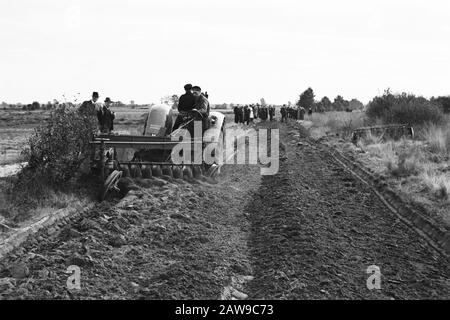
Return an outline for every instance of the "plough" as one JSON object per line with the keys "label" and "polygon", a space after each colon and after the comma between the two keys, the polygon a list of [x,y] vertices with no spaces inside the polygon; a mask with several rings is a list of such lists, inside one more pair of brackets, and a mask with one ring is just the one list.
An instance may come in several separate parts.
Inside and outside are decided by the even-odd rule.
{"label": "plough", "polygon": [[[223,138],[223,132],[225,124],[225,116],[218,112],[211,112],[208,119],[208,130],[203,131],[200,138],[186,135],[186,132],[192,133],[190,126],[200,116],[194,111],[186,115],[187,121],[176,130],[172,132],[173,126],[172,116],[170,112],[170,107],[166,105],[158,105],[150,107],[144,127],[143,135],[130,135],[98,134],[94,136],[91,142],[92,149],[91,158],[91,172],[97,173],[103,182],[103,187],[100,196],[100,200],[104,199],[109,191],[117,188],[118,181],[123,177],[150,179],[154,177],[167,176],[177,179],[191,180],[200,178],[204,175],[209,176],[216,176],[219,162],[218,157],[222,156]],[[194,152],[196,144],[202,146],[202,150],[211,143],[216,144],[215,162],[211,164],[207,163],[202,159],[201,164],[189,162],[174,163],[171,156],[173,148],[184,144],[190,144],[190,150]]]}

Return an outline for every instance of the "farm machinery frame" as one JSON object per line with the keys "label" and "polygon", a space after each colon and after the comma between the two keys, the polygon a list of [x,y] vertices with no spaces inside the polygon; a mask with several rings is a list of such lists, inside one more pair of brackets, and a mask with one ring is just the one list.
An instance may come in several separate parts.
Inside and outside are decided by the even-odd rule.
{"label": "farm machinery frame", "polygon": [[[174,118],[171,108],[166,105],[157,105],[151,107],[147,115],[142,135],[95,134],[91,142],[91,172],[96,172],[104,183],[100,195],[100,200],[104,199],[110,190],[117,189],[117,183],[123,177],[150,179],[154,177],[167,177],[187,180],[200,179],[204,176],[214,177],[218,174],[223,145],[223,132],[225,124],[225,116],[219,112],[211,112],[207,119],[203,119],[195,110],[183,115],[184,121],[179,128],[173,130]],[[195,145],[201,145],[203,151],[208,145],[212,144],[214,163],[206,163],[202,157],[201,163],[193,163],[192,161],[174,162],[172,158],[172,152],[175,147],[186,145],[186,150],[198,150]],[[193,124],[198,120],[202,121],[202,133],[200,137],[193,136]]]}

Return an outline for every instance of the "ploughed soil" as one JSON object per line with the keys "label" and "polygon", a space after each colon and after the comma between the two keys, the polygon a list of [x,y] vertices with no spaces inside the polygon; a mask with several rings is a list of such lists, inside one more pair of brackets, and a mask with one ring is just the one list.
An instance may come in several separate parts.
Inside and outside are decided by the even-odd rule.
{"label": "ploughed soil", "polygon": [[[255,200],[246,206],[246,210],[251,213],[251,224],[249,248],[255,279],[248,287],[250,298],[267,299],[448,299],[450,295],[450,274],[449,261],[431,249],[417,234],[396,218],[368,188],[328,157],[322,145],[306,142],[301,128],[282,128],[282,140],[285,144],[286,158],[281,164],[278,175],[264,177]],[[379,266],[381,273],[381,290],[368,290],[366,283],[369,276],[366,269],[372,265]]]}
{"label": "ploughed soil", "polygon": [[[261,176],[257,165],[224,165],[218,183],[170,181],[159,179],[129,182],[129,194],[121,199],[112,199],[96,205],[94,209],[38,233],[0,262],[0,298],[8,299],[218,299],[233,277],[245,276],[247,280],[239,289],[253,299],[450,299],[450,274],[449,261],[434,251],[416,234],[394,216],[368,188],[327,157],[321,145],[307,142],[301,128],[275,122],[257,123],[258,128],[280,128],[280,171],[272,176]],[[78,265],[81,271],[81,290],[68,289],[66,282],[71,273],[66,273],[67,266]],[[381,290],[369,290],[366,285],[370,265],[379,266],[381,273]]]}
{"label": "ploughed soil", "polygon": [[[32,299],[218,299],[234,273],[251,273],[246,257],[247,236],[242,229],[248,229],[248,217],[243,209],[256,191],[255,187],[259,185],[259,167],[239,166],[224,166],[220,183],[172,181],[158,179],[137,181],[126,188],[132,189],[124,199],[105,201],[93,209],[68,222],[38,233],[0,263],[0,297],[11,299],[21,298]],[[79,266],[81,271],[81,290],[67,290],[67,280],[71,273],[65,273],[70,265]]]}

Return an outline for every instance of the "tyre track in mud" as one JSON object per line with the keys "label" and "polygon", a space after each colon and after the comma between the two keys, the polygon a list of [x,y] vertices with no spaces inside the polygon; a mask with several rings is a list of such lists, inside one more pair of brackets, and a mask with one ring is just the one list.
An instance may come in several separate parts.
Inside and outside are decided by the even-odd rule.
{"label": "tyre track in mud", "polygon": [[[264,177],[254,201],[245,206],[250,216],[251,225],[249,247],[254,279],[246,288],[250,298],[261,299],[450,299],[450,272],[447,260],[435,251],[413,231],[395,217],[367,187],[331,159],[319,144],[310,145],[306,140],[304,133],[282,124],[280,128],[285,151],[285,159],[280,164],[280,170],[277,175]],[[368,290],[365,284],[369,275],[366,271],[371,264],[381,268],[381,290]]]}

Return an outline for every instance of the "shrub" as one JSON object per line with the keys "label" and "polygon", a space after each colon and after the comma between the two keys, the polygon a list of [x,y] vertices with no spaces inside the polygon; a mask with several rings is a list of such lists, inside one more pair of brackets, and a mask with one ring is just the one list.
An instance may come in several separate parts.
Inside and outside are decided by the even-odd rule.
{"label": "shrub", "polygon": [[61,107],[51,112],[51,116],[48,122],[37,127],[31,137],[29,138],[27,146],[22,153],[29,165],[24,169],[33,175],[48,184],[58,186],[68,181],[76,175],[81,165],[89,157],[89,142],[96,128],[96,123],[94,117],[78,112],[75,108],[69,107]]}
{"label": "shrub", "polygon": [[450,186],[450,179],[446,176],[441,174],[443,173],[438,173],[434,171],[425,170],[421,175],[422,179],[427,187],[431,190],[438,199],[449,200]]}
{"label": "shrub", "polygon": [[433,98],[430,100],[441,107],[444,113],[450,113],[450,96],[440,96],[442,97]]}
{"label": "shrub", "polygon": [[420,125],[428,123],[438,124],[442,122],[443,116],[443,112],[437,104],[431,102],[423,97],[417,97],[413,95],[404,93],[400,94],[393,94],[388,90],[381,96],[375,97],[369,104],[367,108],[367,117],[373,121],[381,119],[383,123],[389,124],[398,123],[404,123],[412,125]]}
{"label": "shrub", "polygon": [[423,154],[416,148],[408,150],[397,150],[398,156],[396,162],[390,161],[386,164],[389,173],[394,176],[399,177],[406,177],[412,175],[416,175],[420,172],[421,168],[421,164],[423,161]]}
{"label": "shrub", "polygon": [[448,155],[450,152],[450,126],[438,126],[431,124],[423,128],[424,129],[422,133],[423,137],[428,144],[430,152],[437,154]]}

